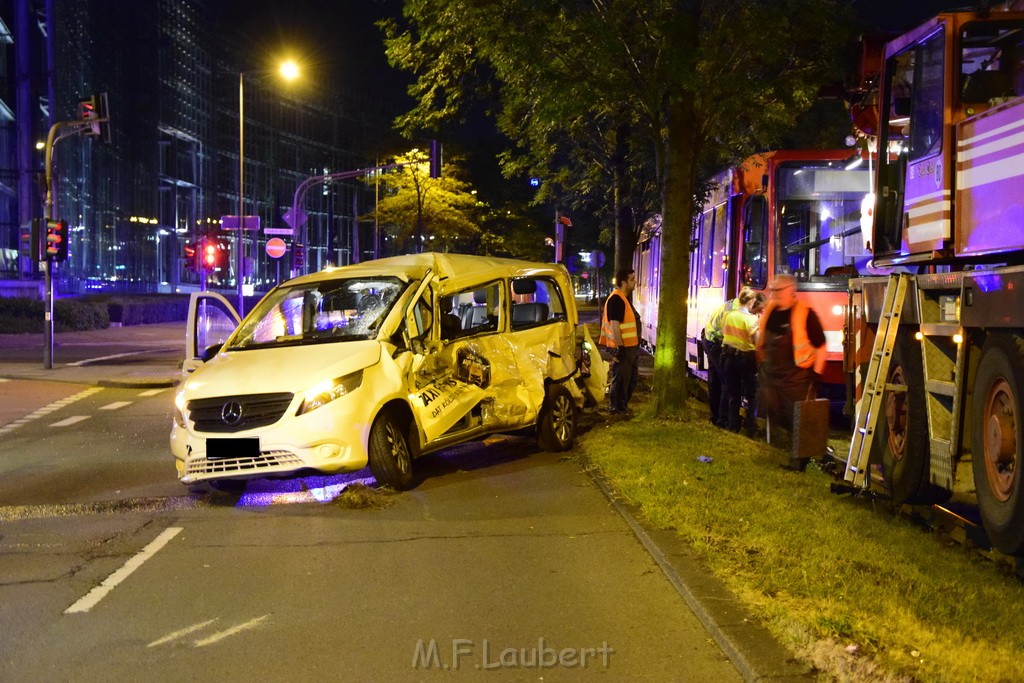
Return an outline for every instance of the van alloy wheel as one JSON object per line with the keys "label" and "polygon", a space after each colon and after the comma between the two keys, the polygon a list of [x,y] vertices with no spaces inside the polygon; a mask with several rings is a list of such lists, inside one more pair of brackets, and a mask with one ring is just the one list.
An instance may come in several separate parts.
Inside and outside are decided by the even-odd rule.
{"label": "van alloy wheel", "polygon": [[405,434],[400,424],[388,411],[384,411],[375,420],[370,432],[368,454],[371,471],[379,483],[401,491],[411,488],[413,482],[412,457]]}
{"label": "van alloy wheel", "polygon": [[576,408],[572,395],[562,384],[548,386],[546,398],[542,407],[538,423],[538,443],[543,450],[550,452],[561,452],[571,449],[574,443],[576,428]]}

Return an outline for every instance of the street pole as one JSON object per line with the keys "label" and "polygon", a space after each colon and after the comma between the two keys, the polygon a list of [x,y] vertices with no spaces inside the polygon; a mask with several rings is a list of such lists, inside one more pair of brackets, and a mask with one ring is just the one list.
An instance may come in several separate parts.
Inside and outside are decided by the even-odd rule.
{"label": "street pole", "polygon": [[239,72],[239,145],[238,198],[238,227],[236,245],[236,272],[237,294],[237,312],[240,316],[244,316],[244,303],[243,272],[244,260],[243,253],[245,221],[244,198],[244,72]]}

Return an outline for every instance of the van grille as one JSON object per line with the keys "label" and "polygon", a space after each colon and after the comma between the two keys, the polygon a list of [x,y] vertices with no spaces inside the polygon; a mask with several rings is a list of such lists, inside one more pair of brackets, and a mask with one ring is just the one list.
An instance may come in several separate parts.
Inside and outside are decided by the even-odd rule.
{"label": "van grille", "polygon": [[272,424],[280,419],[292,401],[293,393],[272,393],[267,394],[241,395],[191,400],[186,405],[189,415],[189,419],[193,421],[195,430],[201,432],[230,433],[257,428]]}
{"label": "van grille", "polygon": [[289,467],[293,468],[303,466],[303,460],[295,454],[285,450],[263,451],[258,457],[250,458],[217,459],[197,458],[188,460],[186,466],[186,475],[192,476],[218,474],[228,474],[249,473],[260,470]]}

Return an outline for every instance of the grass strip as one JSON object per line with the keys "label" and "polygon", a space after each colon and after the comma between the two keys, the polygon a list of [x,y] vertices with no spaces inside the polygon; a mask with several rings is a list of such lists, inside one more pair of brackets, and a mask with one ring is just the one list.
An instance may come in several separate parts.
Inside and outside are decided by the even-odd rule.
{"label": "grass strip", "polygon": [[[997,566],[916,527],[883,506],[830,493],[831,476],[811,467],[802,475],[782,470],[787,454],[763,443],[711,427],[704,406],[693,401],[692,417],[681,422],[653,419],[643,407],[644,394],[634,396],[635,419],[596,425],[578,440],[579,452],[603,474],[623,498],[639,508],[646,524],[675,531],[793,653],[832,679],[847,680],[1024,681],[1024,586]],[[699,455],[712,458],[710,464],[698,460]]]}

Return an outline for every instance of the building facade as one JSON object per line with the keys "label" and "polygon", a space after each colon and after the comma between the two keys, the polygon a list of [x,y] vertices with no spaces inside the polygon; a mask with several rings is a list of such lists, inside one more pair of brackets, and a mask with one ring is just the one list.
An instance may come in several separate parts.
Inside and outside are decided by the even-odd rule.
{"label": "building facade", "polygon": [[[30,219],[45,216],[45,149],[35,149],[52,129],[52,216],[69,222],[69,258],[55,269],[57,295],[96,291],[145,292],[238,287],[237,234],[223,231],[220,217],[239,213],[239,79],[244,72],[244,190],[241,203],[246,214],[260,216],[261,231],[244,231],[242,273],[247,290],[264,291],[292,273],[362,260],[372,255],[372,226],[358,224],[357,217],[373,207],[374,188],[359,180],[312,188],[302,205],[308,220],[303,233],[280,235],[293,248],[300,234],[307,235],[307,249],[294,248],[278,261],[266,255],[267,228],[280,232],[297,186],[307,177],[371,166],[391,139],[390,123],[398,109],[380,101],[335,96],[308,84],[299,91],[286,90],[244,48],[252,42],[231,28],[211,0],[0,0],[0,57],[7,77],[0,89],[0,280],[38,280],[38,264],[17,252]],[[104,92],[109,106],[109,140],[82,133],[89,128],[79,123],[79,102]],[[218,238],[227,248],[219,267],[196,269],[191,247]],[[307,264],[294,263],[292,254],[306,254]]]}

